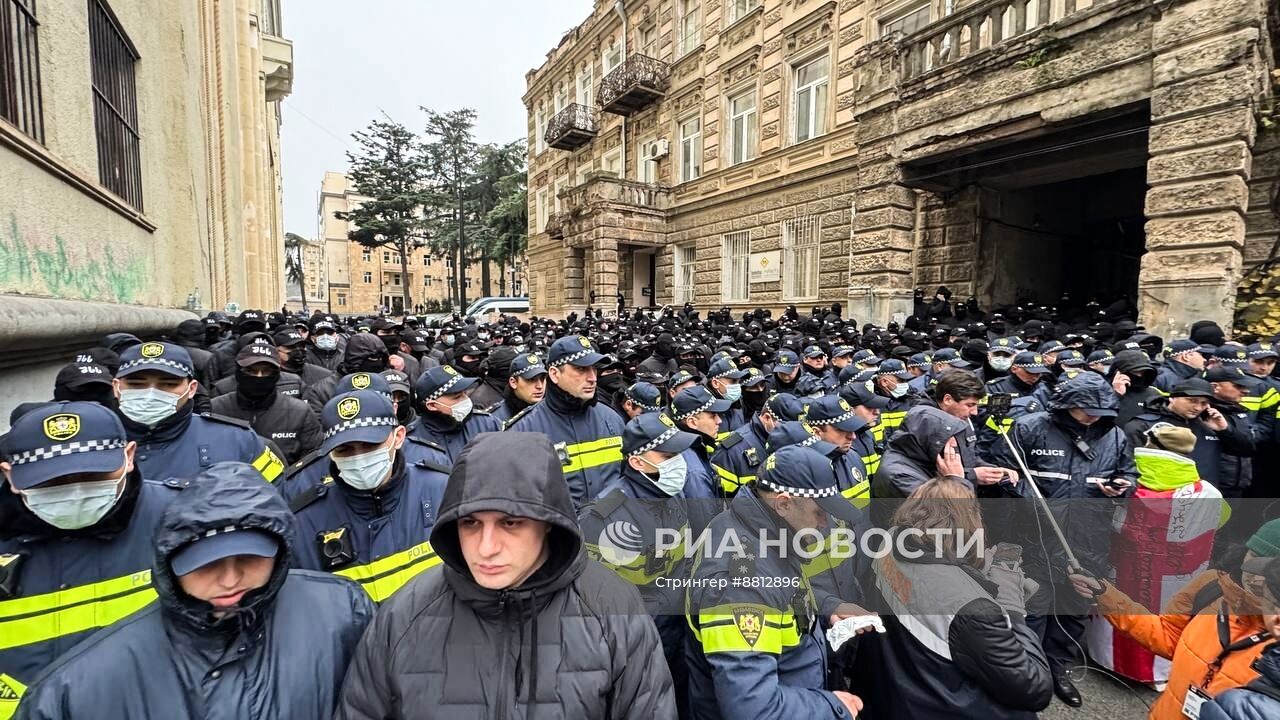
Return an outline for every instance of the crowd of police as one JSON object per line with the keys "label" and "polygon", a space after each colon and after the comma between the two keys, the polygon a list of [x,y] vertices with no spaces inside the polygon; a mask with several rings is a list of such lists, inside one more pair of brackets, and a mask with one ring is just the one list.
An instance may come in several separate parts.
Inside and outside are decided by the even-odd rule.
{"label": "crowd of police", "polygon": [[[299,316],[253,311],[186,321],[162,338],[111,333],[59,371],[50,401],[40,389],[12,413],[0,463],[0,718],[477,718],[1032,718],[1053,700],[1082,705],[1071,671],[1087,663],[1085,633],[1091,611],[1173,664],[1152,717],[1273,718],[1280,707],[1280,530],[1280,428],[1276,346],[1232,342],[1214,322],[1196,323],[1184,339],[1147,334],[1123,303],[1008,307],[989,313],[941,288],[900,325],[861,325],[831,308],[697,312],[691,305],[545,318],[450,319],[429,329],[416,318]],[[1235,502],[1214,527],[1187,601],[1208,614],[1147,607],[1161,633],[1137,622],[1114,566],[1113,531],[1140,499],[1190,493]],[[763,542],[809,530],[819,539],[805,556],[770,555],[763,546],[701,556],[660,542],[672,531]],[[876,557],[833,553],[835,529],[863,537],[880,532],[892,550]],[[941,538],[957,531],[988,538],[961,548]],[[857,636],[838,644],[827,632],[849,626]]]}

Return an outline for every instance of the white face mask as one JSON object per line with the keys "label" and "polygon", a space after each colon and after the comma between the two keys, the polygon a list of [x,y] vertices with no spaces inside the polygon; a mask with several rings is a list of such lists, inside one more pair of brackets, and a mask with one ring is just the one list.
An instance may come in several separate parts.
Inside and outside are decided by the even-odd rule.
{"label": "white face mask", "polygon": [[724,397],[731,402],[736,402],[740,400],[742,396],[742,386],[739,384],[733,384],[726,386],[724,396]]}
{"label": "white face mask", "polygon": [[383,483],[391,473],[394,462],[394,449],[380,448],[367,453],[344,457],[330,456],[338,470],[342,481],[356,490],[371,491]]}
{"label": "white face mask", "polygon": [[454,421],[461,423],[469,416],[473,409],[473,401],[469,398],[464,398],[452,406],[449,412]]}
{"label": "white face mask", "polygon": [[908,385],[904,382],[900,382],[894,389],[890,391],[891,396],[895,398],[900,398],[907,395],[910,389]]}
{"label": "white face mask", "polygon": [[124,389],[120,390],[119,407],[121,412],[130,419],[143,425],[153,426],[176,414],[179,402],[186,394],[175,394],[156,388],[145,388],[143,389]]}
{"label": "white face mask", "polygon": [[655,483],[660,490],[669,496],[673,496],[683,490],[687,475],[687,463],[682,455],[676,455],[661,463],[655,465],[646,460],[641,461],[657,469],[658,477]]}
{"label": "white face mask", "polygon": [[114,506],[120,495],[126,473],[122,473],[121,477],[109,480],[77,483],[46,488],[33,488],[22,492],[23,501],[31,512],[48,524],[63,530],[76,530],[91,526],[100,521]]}
{"label": "white face mask", "polygon": [[321,350],[328,351],[336,349],[338,343],[337,336],[333,334],[325,334],[315,338],[315,346]]}
{"label": "white face mask", "polygon": [[998,355],[989,357],[989,363],[993,369],[1003,372],[1010,370],[1013,364],[1013,358],[1005,356]]}

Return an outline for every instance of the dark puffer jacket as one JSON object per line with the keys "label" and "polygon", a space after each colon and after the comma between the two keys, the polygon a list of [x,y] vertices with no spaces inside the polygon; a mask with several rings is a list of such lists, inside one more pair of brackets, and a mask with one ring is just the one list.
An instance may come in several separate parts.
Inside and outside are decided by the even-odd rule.
{"label": "dark puffer jacket", "polygon": [[[329,717],[336,702],[337,689],[361,634],[373,615],[373,603],[355,583],[329,575],[289,569],[295,522],[283,499],[248,464],[221,463],[210,467],[172,500],[157,531],[152,577],[160,602],[95,635],[60,658],[30,688],[15,717],[24,720],[79,718],[181,719],[292,718],[311,720]],[[170,557],[179,549],[209,531],[232,525],[260,530],[274,535],[282,545],[268,584],[246,595],[238,609],[215,619],[208,603],[184,594],[170,567]]]}
{"label": "dark puffer jacket", "polygon": [[[1048,412],[1035,413],[1016,419],[1011,431],[1014,445],[1018,448],[1040,492],[1048,499],[1052,510],[1078,560],[1090,571],[1101,576],[1109,566],[1110,529],[1117,502],[1104,495],[1099,484],[1114,478],[1124,478],[1135,488],[1138,475],[1131,448],[1123,432],[1106,416],[1087,428],[1074,420],[1069,413],[1070,408],[1094,408],[1115,411],[1119,399],[1109,383],[1096,373],[1084,373],[1057,386]],[[1048,579],[1051,566],[1058,579],[1068,564],[1064,550],[1051,538],[1047,538],[1032,508],[1027,508],[1018,519],[1027,575],[1044,584]],[[993,447],[994,464],[1003,467],[1019,467],[1003,442]]]}
{"label": "dark puffer jacket", "polygon": [[932,406],[920,405],[909,410],[900,432],[891,438],[871,484],[871,496],[877,501],[872,503],[872,520],[878,526],[887,527],[901,500],[909,496],[912,491],[936,475],[936,459],[950,438],[956,437],[958,451],[969,429],[968,424]]}
{"label": "dark puffer jacket", "polygon": [[[453,469],[430,541],[444,564],[421,574],[385,604],[362,641],[344,686],[337,718],[343,720],[396,718],[534,718],[663,720],[676,717],[674,695],[659,636],[636,590],[609,570],[586,557],[574,510],[555,450],[545,437],[531,433],[508,432],[483,435],[465,449]],[[458,540],[458,521],[467,515],[490,510],[548,523],[548,555],[542,567],[520,586],[500,591],[486,589],[474,581]]]}

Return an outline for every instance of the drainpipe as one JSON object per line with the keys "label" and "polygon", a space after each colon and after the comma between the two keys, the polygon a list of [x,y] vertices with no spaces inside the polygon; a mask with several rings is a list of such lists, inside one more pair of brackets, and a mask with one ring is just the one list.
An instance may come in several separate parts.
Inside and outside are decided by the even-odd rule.
{"label": "drainpipe", "polygon": [[[625,11],[625,0],[616,0],[614,8],[622,23],[621,49],[623,62],[627,61],[628,57],[627,40],[627,19]],[[620,139],[621,159],[621,179],[626,179],[627,156],[627,119],[625,115],[622,120]]]}

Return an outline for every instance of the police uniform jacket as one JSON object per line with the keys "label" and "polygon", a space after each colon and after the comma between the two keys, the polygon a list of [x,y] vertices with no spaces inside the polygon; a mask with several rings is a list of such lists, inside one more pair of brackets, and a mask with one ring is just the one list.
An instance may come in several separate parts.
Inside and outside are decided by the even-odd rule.
{"label": "police uniform jacket", "polygon": [[145,478],[162,481],[171,478],[192,478],[215,463],[226,461],[250,463],[266,482],[275,482],[283,473],[285,464],[263,439],[243,421],[216,415],[194,415],[189,402],[154,428],[148,428],[121,415],[121,420],[129,439],[138,443],[135,460]]}
{"label": "police uniform jacket", "polygon": [[335,468],[328,480],[295,497],[290,504],[297,518],[296,567],[331,572],[359,582],[375,602],[382,602],[415,576],[439,563],[428,539],[439,510],[448,476],[447,466],[406,463],[403,453],[398,453],[391,477],[385,485],[372,492],[357,490],[343,483]]}
{"label": "police uniform jacket", "polygon": [[[275,491],[263,485],[257,472],[242,465],[221,466],[177,495],[155,534],[151,577],[160,601],[93,636],[58,659],[30,689],[17,714],[19,720],[52,720],[64,718],[129,718],[133,720],[165,720],[291,717],[320,718],[331,716],[347,667],[363,631],[373,616],[373,602],[352,582],[326,574],[289,569],[294,533],[293,517]],[[218,620],[208,612],[209,606],[182,593],[168,562],[175,551],[206,533],[232,525],[274,534],[282,545],[272,574],[263,588],[247,595],[241,609]]]}
{"label": "police uniform jacket", "polygon": [[63,531],[48,525],[29,512],[7,484],[0,487],[0,502],[14,511],[0,544],[0,687],[0,718],[10,718],[21,695],[42,669],[97,630],[126,617],[151,603],[156,596],[151,583],[150,567],[154,549],[152,538],[165,506],[187,482],[173,479],[166,484],[143,479],[136,468],[127,481],[126,491],[116,505],[99,523],[79,531]]}
{"label": "police uniform jacket", "polygon": [[467,443],[481,433],[498,431],[502,427],[488,413],[474,409],[461,423],[437,412],[423,412],[409,429],[409,434],[420,439],[434,443],[445,448],[450,464],[455,461]]}
{"label": "police uniform jacket", "polygon": [[621,450],[623,421],[615,412],[596,403],[584,403],[566,394],[553,383],[549,383],[544,399],[508,421],[503,429],[545,433],[557,450],[575,507],[580,507],[617,483],[620,477]]}
{"label": "police uniform jacket", "polygon": [[247,422],[258,435],[271,441],[284,453],[284,460],[290,463],[295,462],[319,446],[324,438],[318,418],[306,403],[296,398],[280,395],[272,396],[270,405],[263,407],[243,404],[238,394],[229,394],[213,398],[213,413]]}
{"label": "police uniform jacket", "polygon": [[[709,546],[716,549],[725,535],[733,532],[747,545],[751,558],[740,558],[729,552],[695,557],[694,582],[687,595],[688,621],[691,631],[688,650],[690,717],[699,720],[738,718],[850,718],[847,708],[831,693],[826,691],[828,645],[822,635],[814,596],[797,557],[781,558],[776,550],[765,556],[757,545],[760,531],[775,534],[785,521],[761,502],[751,486],[738,492],[725,512],[716,517],[709,529]],[[734,588],[733,578],[769,578],[770,582]],[[711,582],[723,580],[729,587],[714,587]]]}
{"label": "police uniform jacket", "polygon": [[767,433],[757,414],[748,422],[723,439],[709,459],[712,468],[719,480],[720,488],[725,497],[731,497],[736,494],[739,488],[755,479],[757,468],[763,463],[766,456]]}

